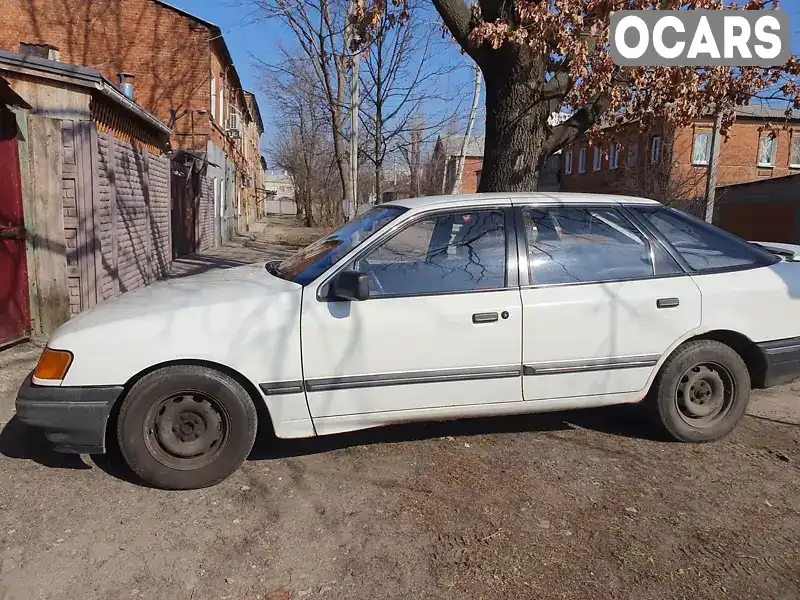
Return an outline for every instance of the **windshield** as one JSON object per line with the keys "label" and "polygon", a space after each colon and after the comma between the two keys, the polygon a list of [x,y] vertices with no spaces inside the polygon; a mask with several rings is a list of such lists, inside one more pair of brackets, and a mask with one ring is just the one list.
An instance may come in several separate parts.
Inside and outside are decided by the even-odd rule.
{"label": "windshield", "polygon": [[306,286],[353,249],[402,214],[406,209],[398,207],[387,206],[373,208],[334,232],[325,236],[299,251],[294,255],[270,270],[277,276]]}

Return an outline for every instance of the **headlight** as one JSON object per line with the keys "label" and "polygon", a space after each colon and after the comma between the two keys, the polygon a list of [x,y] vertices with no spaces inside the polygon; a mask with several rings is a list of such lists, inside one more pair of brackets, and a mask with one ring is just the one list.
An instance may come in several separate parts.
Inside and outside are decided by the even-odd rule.
{"label": "headlight", "polygon": [[65,376],[73,359],[72,353],[62,350],[54,350],[46,347],[40,358],[34,373],[34,378],[41,380],[48,380],[55,381],[62,380]]}

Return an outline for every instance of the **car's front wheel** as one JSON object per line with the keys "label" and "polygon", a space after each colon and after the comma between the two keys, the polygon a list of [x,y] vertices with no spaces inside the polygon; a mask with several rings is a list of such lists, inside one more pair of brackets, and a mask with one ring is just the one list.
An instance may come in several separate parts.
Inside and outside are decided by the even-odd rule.
{"label": "car's front wheel", "polygon": [[720,439],[732,431],[744,416],[750,398],[751,382],[747,366],[736,351],[721,342],[710,340],[697,340],[685,344],[676,349],[664,364],[655,381],[648,400],[654,420],[659,424],[676,440],[686,442],[707,442]]}
{"label": "car's front wheel", "polygon": [[131,389],[120,408],[117,435],[122,455],[132,470],[148,483],[164,489],[193,489],[211,486],[223,480],[235,471],[247,457],[254,443],[257,426],[256,409],[250,396],[239,383],[224,373],[203,366],[179,365],[157,370],[141,378]]}

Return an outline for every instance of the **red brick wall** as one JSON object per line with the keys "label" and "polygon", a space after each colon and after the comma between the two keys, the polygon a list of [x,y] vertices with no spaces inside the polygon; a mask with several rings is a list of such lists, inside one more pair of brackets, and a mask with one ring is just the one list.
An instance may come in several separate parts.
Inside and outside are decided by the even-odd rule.
{"label": "red brick wall", "polygon": [[[661,135],[663,144],[664,133],[660,131],[654,131],[649,134],[639,132],[635,126],[626,126],[620,128],[614,136],[615,140],[620,142],[623,146],[620,152],[619,163],[619,169],[610,169],[609,143],[601,144],[601,165],[598,171],[594,171],[594,158],[595,146],[590,145],[586,140],[582,140],[565,149],[562,153],[561,180],[560,190],[570,192],[605,193],[611,194],[620,192],[618,184],[622,177],[625,167],[628,163],[628,148],[637,144],[636,161],[631,167],[645,165],[645,161],[649,160],[652,136]],[[579,168],[580,153],[583,148],[587,149],[586,169],[584,173],[580,173]],[[570,175],[566,175],[566,162],[569,157],[569,150],[572,150],[572,171]]]}
{"label": "red brick wall", "polygon": [[[466,194],[471,194],[477,192],[481,174],[483,161],[482,157],[465,157],[464,170],[459,193]],[[447,176],[445,184],[447,188],[442,192],[449,195],[454,184],[457,172],[458,157],[454,156],[449,159]]]}
{"label": "red brick wall", "polygon": [[50,44],[58,48],[63,62],[95,68],[114,83],[118,83],[118,72],[135,73],[135,100],[167,124],[170,119],[170,108],[178,115],[172,142],[175,147],[205,151],[207,138],[210,132],[209,117],[191,111],[210,109],[210,91],[209,30],[175,11],[149,0],[99,0],[76,2],[61,0],[0,0],[0,13],[3,23],[0,29],[0,49],[18,53],[21,43]]}
{"label": "red brick wall", "polygon": [[[721,147],[718,174],[718,186],[743,183],[800,173],[800,169],[793,169],[789,167],[792,136],[800,136],[800,122],[794,130],[778,132],[778,150],[774,168],[758,168],[759,141],[766,121],[751,119],[740,119],[733,126],[730,136]],[[588,145],[584,140],[573,145],[573,167],[571,175],[566,175],[562,164],[562,191],[612,193],[616,191],[612,183],[620,177],[620,172],[609,169],[608,144],[604,148],[604,154],[601,171],[592,171],[592,148],[589,148],[587,173],[578,174],[579,149]],[[674,156],[677,160],[676,168],[685,172],[675,175],[695,184],[695,196],[704,196],[707,183],[707,166],[693,166],[693,142],[696,133],[711,133],[713,124],[710,120],[697,123],[690,127],[675,131]],[[636,138],[639,144],[639,165],[649,156],[649,145],[652,134],[639,134],[629,128],[620,131],[616,138],[625,143]],[[622,165],[626,157],[624,149],[620,160]]]}

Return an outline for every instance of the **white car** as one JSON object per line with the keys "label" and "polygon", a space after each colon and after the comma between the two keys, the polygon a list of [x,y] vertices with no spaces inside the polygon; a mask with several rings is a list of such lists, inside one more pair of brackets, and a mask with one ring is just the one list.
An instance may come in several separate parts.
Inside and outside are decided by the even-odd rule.
{"label": "white car", "polygon": [[404,200],[377,206],[283,262],[243,267],[159,283],[98,306],[63,325],[52,338],[35,371],[18,392],[18,419],[42,429],[58,451],[104,453],[107,434],[115,435],[127,464],[147,482],[165,488],[194,488],[216,484],[237,469],[251,450],[259,426],[281,438],[304,438],[409,421],[537,412],[642,402],[673,439],[710,442],[730,432],[743,417],[752,387],[767,387],[800,374],[800,263],[794,261],[796,246],[779,245],[771,251],[652,201],[626,197],[535,193],[456,196]]}

